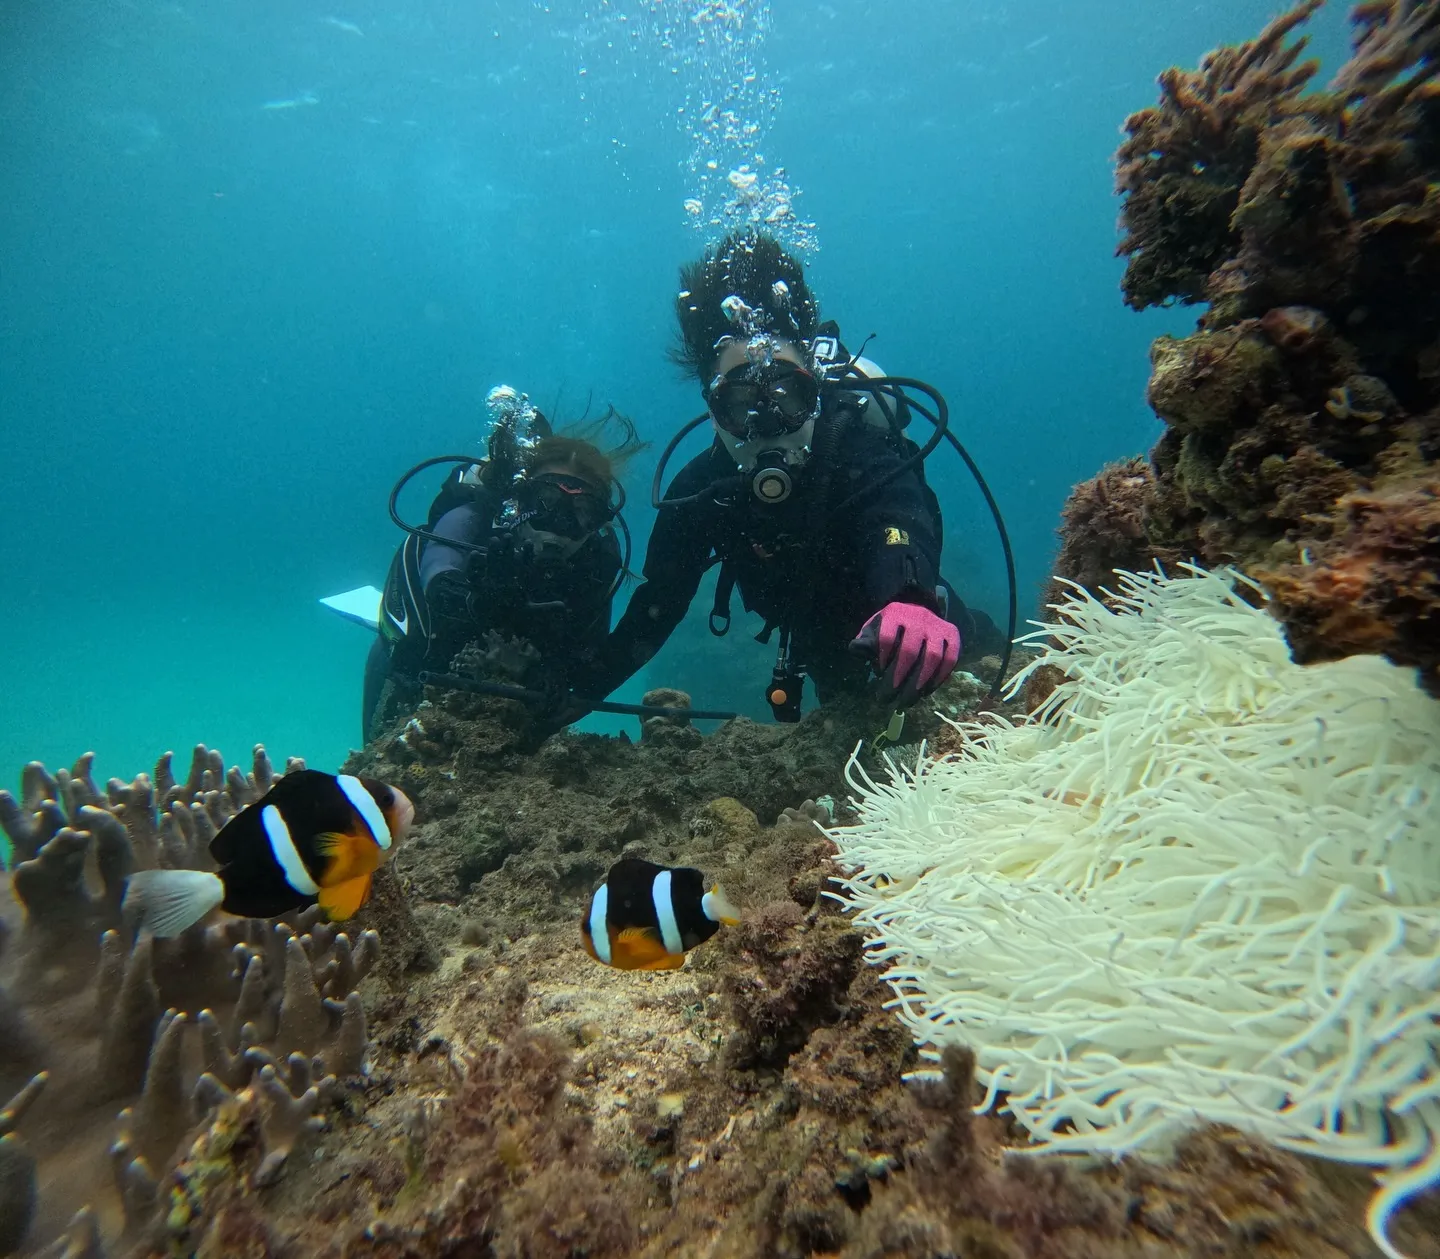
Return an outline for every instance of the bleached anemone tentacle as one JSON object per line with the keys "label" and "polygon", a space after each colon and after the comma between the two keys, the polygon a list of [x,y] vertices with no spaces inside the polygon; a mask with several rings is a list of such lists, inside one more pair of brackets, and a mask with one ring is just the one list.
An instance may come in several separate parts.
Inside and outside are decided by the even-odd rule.
{"label": "bleached anemone tentacle", "polygon": [[1002,1101],[1042,1149],[1117,1155],[1165,1147],[1200,1122],[1233,1123],[1288,1149],[1376,1167],[1380,1184],[1367,1221],[1388,1256],[1387,1223],[1401,1202],[1440,1179],[1440,706],[1405,671],[1370,656],[1303,668],[1295,664],[1257,586],[1237,574],[1189,568],[1185,577],[1123,573],[1107,603],[1080,589],[1058,609],[1063,619],[1029,637],[1048,646],[1012,686],[1045,664],[1066,676],[1028,723],[963,722],[964,754],[888,767],[889,781],[877,782],[851,764],[861,824],[831,832],[849,871],[844,890],[895,993],[891,1004],[933,1060],[945,1044],[962,1040],[974,1048],[985,1109]]}

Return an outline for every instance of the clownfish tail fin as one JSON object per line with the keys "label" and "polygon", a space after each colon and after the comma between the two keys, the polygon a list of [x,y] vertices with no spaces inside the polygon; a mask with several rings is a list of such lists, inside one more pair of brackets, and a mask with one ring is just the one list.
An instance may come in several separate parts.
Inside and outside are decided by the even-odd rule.
{"label": "clownfish tail fin", "polygon": [[160,938],[177,936],[200,920],[224,900],[225,888],[220,878],[212,873],[190,870],[153,870],[134,873],[129,878],[122,906],[122,919],[138,934],[148,933]]}
{"label": "clownfish tail fin", "polygon": [[717,883],[702,899],[701,908],[706,917],[713,921],[728,926],[737,926],[740,921],[740,913]]}

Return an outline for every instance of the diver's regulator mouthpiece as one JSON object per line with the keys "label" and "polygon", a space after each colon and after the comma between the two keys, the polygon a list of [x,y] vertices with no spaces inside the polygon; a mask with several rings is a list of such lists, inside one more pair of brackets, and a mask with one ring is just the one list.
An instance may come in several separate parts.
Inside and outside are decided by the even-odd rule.
{"label": "diver's regulator mouthpiece", "polygon": [[814,420],[806,420],[799,429],[774,438],[743,441],[722,430],[717,430],[717,437],[732,457],[745,484],[758,502],[775,506],[788,500],[796,489],[796,473],[810,458],[810,445],[814,431]]}
{"label": "diver's regulator mouthpiece", "polygon": [[779,450],[762,451],[757,457],[756,466],[750,480],[750,488],[757,499],[763,503],[771,505],[782,503],[790,497],[794,488],[792,477],[786,467],[786,453]]}

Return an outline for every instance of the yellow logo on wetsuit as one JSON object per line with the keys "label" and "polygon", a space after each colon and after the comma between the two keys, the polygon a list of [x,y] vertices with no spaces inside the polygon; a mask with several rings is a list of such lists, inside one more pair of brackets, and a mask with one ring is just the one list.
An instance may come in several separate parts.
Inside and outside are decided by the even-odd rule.
{"label": "yellow logo on wetsuit", "polygon": [[900,545],[907,546],[911,543],[907,531],[898,527],[891,526],[885,528],[885,545],[890,546]]}

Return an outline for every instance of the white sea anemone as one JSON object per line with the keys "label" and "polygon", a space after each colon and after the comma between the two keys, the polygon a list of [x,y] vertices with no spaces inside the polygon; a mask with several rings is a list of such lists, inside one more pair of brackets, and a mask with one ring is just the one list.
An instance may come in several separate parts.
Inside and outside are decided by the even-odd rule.
{"label": "white sea anemone", "polygon": [[892,1003],[931,1058],[952,1041],[973,1046],[985,1110],[1001,1100],[1042,1149],[1099,1153],[1164,1152],[1182,1132],[1207,1122],[1229,1123],[1291,1150],[1376,1167],[1379,1185],[1366,1220],[1384,1254],[1399,1259],[1385,1228],[1399,1203],[1440,1178],[1440,708],[1404,670],[1373,656],[1305,667],[1294,664],[1275,620],[1237,594],[1238,574],[1190,569],[1185,577],[1124,573],[1113,608],[1080,591],[1058,609],[1064,621],[1030,637],[1051,642],[1039,665],[1057,665],[1067,677],[1030,722],[964,723],[965,753],[892,769],[882,785],[850,763],[862,823],[831,831],[850,876],[843,884],[897,995]]}

